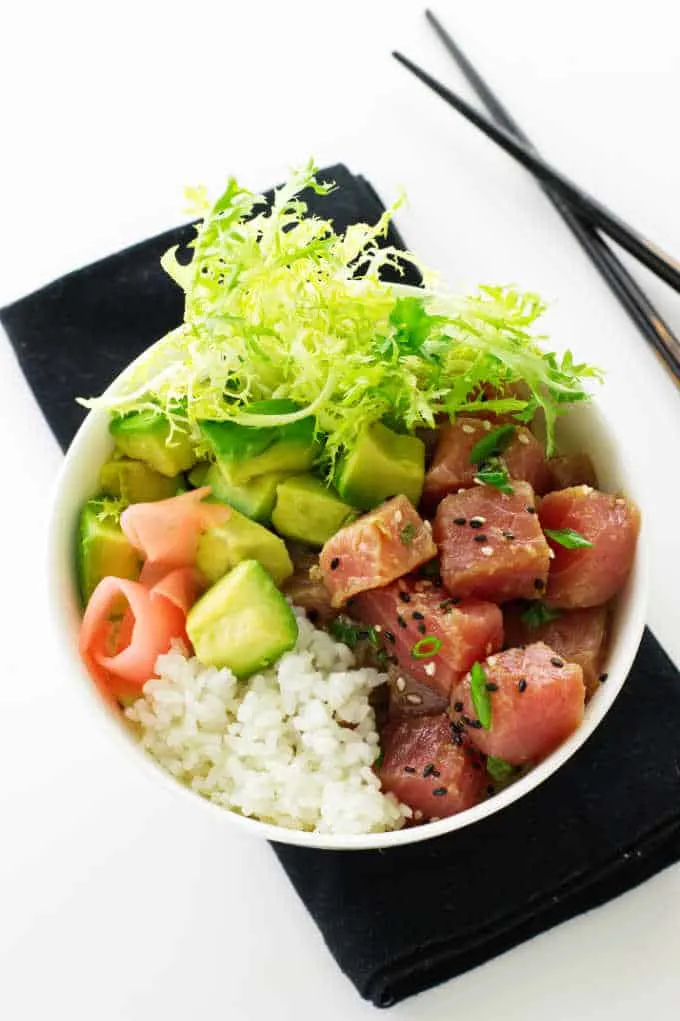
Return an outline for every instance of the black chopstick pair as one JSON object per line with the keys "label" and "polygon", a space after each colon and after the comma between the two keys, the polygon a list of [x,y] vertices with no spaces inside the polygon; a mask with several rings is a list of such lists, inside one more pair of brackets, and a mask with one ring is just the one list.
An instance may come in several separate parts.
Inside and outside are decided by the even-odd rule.
{"label": "black chopstick pair", "polygon": [[625,223],[617,216],[562,175],[540,157],[527,137],[439,20],[428,9],[426,17],[465,76],[496,122],[487,119],[455,93],[399,52],[393,52],[394,57],[436,93],[535,175],[542,188],[621,303],[643,334],[674,374],[676,380],[680,380],[680,342],[644,293],[597,231],[603,231],[676,290],[680,292],[680,264]]}

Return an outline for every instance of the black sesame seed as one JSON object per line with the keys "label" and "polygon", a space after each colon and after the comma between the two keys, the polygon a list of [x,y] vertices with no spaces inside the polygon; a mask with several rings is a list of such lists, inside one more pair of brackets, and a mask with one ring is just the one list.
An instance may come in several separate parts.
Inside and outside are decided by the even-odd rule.
{"label": "black sesame seed", "polygon": [[421,635],[425,635],[427,631],[426,627],[424,623],[419,623],[417,626],[417,630]]}
{"label": "black sesame seed", "polygon": [[474,537],[474,541],[478,542],[479,543],[485,543],[489,540],[486,534],[479,534],[475,536]]}
{"label": "black sesame seed", "polygon": [[469,726],[474,729],[482,729],[482,725],[481,721],[477,720],[474,720],[470,721]]}
{"label": "black sesame seed", "polygon": [[411,766],[405,766],[404,768],[404,772],[411,774],[415,774],[417,772],[415,768]]}
{"label": "black sesame seed", "polygon": [[423,771],[423,777],[426,778],[433,774],[435,770],[434,763],[429,762],[424,768]]}
{"label": "black sesame seed", "polygon": [[560,659],[557,657],[552,657],[550,661],[552,665],[558,668],[562,668],[564,666],[564,662]]}
{"label": "black sesame seed", "polygon": [[435,778],[439,778],[441,775],[440,771],[436,769],[433,769],[431,775]]}
{"label": "black sesame seed", "polygon": [[464,707],[463,702],[459,701],[455,701],[453,709],[457,712],[462,712]]}
{"label": "black sesame seed", "polygon": [[459,525],[457,526],[462,526],[466,524],[466,518],[462,517],[459,517],[454,519],[454,524]]}
{"label": "black sesame seed", "polygon": [[603,673],[599,675],[599,681],[602,683],[606,682],[608,675],[607,673]]}
{"label": "black sesame seed", "polygon": [[444,796],[448,793],[446,788],[444,787],[440,787],[435,789],[432,792],[434,796]]}
{"label": "black sesame seed", "polygon": [[526,690],[527,686],[527,682],[525,678],[521,678],[518,682],[517,686],[520,693],[522,693]]}
{"label": "black sesame seed", "polygon": [[424,619],[424,615],[422,612],[418,611],[413,611],[412,615],[412,619],[419,621],[425,620]]}
{"label": "black sesame seed", "polygon": [[478,519],[471,519],[469,523],[471,528],[476,529],[476,528],[480,528],[483,526],[484,522]]}
{"label": "black sesame seed", "polygon": [[331,570],[335,570],[339,567],[340,561],[341,560],[337,557],[336,557],[331,560],[330,564],[330,568]]}
{"label": "black sesame seed", "polygon": [[406,603],[410,603],[411,597],[409,593],[405,591],[400,591],[399,596],[402,602]]}
{"label": "black sesame seed", "polygon": [[396,641],[394,634],[390,631],[384,631],[383,633],[386,640],[392,643],[395,643]]}
{"label": "black sesame seed", "polygon": [[452,734],[452,741],[454,745],[460,746],[463,741],[462,735],[456,732]]}
{"label": "black sesame seed", "polygon": [[490,692],[494,692],[498,691],[498,685],[494,682],[490,682],[486,684],[486,690]]}
{"label": "black sesame seed", "polygon": [[507,540],[514,540],[515,537],[513,533],[509,531],[503,531],[502,533],[503,537]]}
{"label": "black sesame seed", "polygon": [[405,628],[407,627],[407,623],[403,617],[399,615],[397,615],[397,622],[400,628]]}
{"label": "black sesame seed", "polygon": [[534,581],[534,587],[539,591],[545,588],[545,583],[542,579],[538,578],[537,577]]}
{"label": "black sesame seed", "polygon": [[461,722],[466,725],[469,725],[471,721],[470,722],[470,718],[466,715],[464,713],[461,717]]}
{"label": "black sesame seed", "polygon": [[464,730],[464,724],[460,721],[456,721],[452,723],[451,728],[454,731],[461,734]]}
{"label": "black sesame seed", "polygon": [[530,514],[535,514],[537,509],[533,506],[529,505],[527,505],[525,509]]}

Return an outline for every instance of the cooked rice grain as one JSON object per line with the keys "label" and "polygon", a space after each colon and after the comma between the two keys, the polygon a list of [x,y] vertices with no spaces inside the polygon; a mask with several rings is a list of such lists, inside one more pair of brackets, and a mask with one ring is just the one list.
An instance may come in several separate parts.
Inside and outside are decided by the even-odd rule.
{"label": "cooked rice grain", "polygon": [[401,827],[412,811],[382,790],[371,767],[379,754],[379,740],[369,693],[386,680],[385,675],[368,668],[355,669],[353,652],[310,623],[301,611],[296,611],[300,631],[296,647],[271,668],[252,677],[247,683],[239,683],[229,670],[205,667],[195,658],[188,659],[179,645],[157,660],[158,677],[146,683],[143,696],[125,711],[128,719],[139,727],[143,748],[182,783],[225,808],[288,828],[343,834],[378,832]]}

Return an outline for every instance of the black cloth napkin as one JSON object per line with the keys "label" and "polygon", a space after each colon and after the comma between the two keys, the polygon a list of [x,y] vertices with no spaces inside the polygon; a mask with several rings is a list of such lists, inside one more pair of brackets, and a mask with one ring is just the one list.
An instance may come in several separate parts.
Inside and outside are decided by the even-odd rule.
{"label": "black cloth napkin", "polygon": [[[274,850],[337,961],[364,997],[384,1007],[477,965],[544,930],[628,890],[680,858],[680,675],[650,632],[646,632],[628,681],[602,726],[566,766],[532,793],[497,815],[450,836],[384,852],[333,853],[276,845]],[[62,446],[66,447],[84,415],[73,396],[99,393],[132,358],[182,319],[181,293],[159,268],[159,257],[171,244],[185,244],[194,235],[188,224],[82,269],[1,310],[0,317],[40,406]],[[326,198],[309,195],[310,210],[334,220],[339,230],[356,221],[376,222],[384,207],[370,184],[341,165],[327,168],[321,176],[338,181],[339,190]],[[403,245],[394,227],[388,241]],[[408,270],[405,282],[419,282]]]}

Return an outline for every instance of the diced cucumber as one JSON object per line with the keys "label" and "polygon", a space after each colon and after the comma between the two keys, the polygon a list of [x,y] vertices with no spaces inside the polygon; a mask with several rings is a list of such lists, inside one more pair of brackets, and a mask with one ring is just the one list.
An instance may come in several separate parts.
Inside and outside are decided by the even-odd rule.
{"label": "diced cucumber", "polygon": [[109,428],[120,450],[128,457],[145,462],[150,467],[164,476],[172,477],[191,468],[197,461],[187,432],[176,429],[172,434],[171,424],[167,416],[159,412],[150,411],[132,412],[132,413],[112,419]]}
{"label": "diced cucumber", "polygon": [[397,434],[381,423],[375,423],[361,433],[354,448],[341,459],[335,481],[340,496],[353,506],[368,510],[396,495],[405,495],[415,507],[420,500],[424,480],[425,460],[425,450],[423,442],[416,437]]}
{"label": "diced cucumber", "polygon": [[246,678],[269,665],[294,646],[298,635],[297,621],[289,604],[277,588],[268,572],[255,559],[242,562],[207,591],[190,610],[187,619],[187,632],[199,660],[206,665],[229,668],[238,678]]}
{"label": "diced cucumber", "polygon": [[328,487],[319,479],[311,475],[297,475],[283,480],[277,487],[277,499],[272,515],[272,523],[281,535],[320,547],[342,527],[357,516],[357,511],[339,498],[336,492]]}
{"label": "diced cucumber", "polygon": [[256,559],[269,573],[279,587],[293,572],[293,566],[284,541],[266,528],[232,509],[230,516],[222,525],[208,530],[200,537],[197,548],[196,565],[211,584],[244,560]]}

